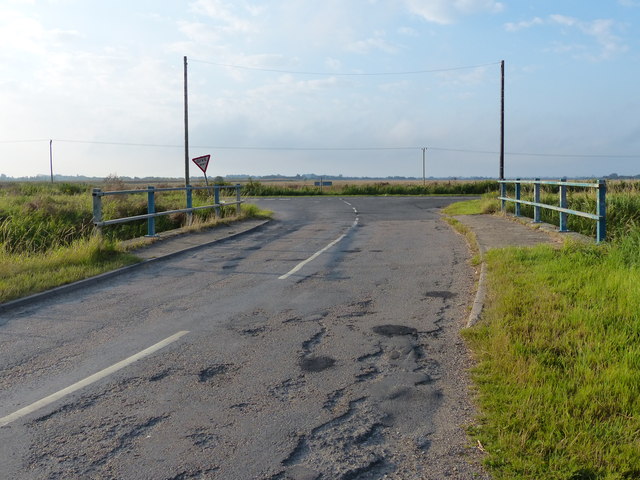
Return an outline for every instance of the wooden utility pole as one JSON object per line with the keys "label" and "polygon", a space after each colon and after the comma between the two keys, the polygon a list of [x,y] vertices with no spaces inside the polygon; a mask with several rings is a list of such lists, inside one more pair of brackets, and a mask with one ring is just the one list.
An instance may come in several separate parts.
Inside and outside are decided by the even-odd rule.
{"label": "wooden utility pole", "polygon": [[188,122],[188,93],[187,70],[187,56],[184,56],[184,117],[185,147],[185,186],[188,186],[190,182],[189,175],[189,145]]}
{"label": "wooden utility pole", "polygon": [[500,138],[500,166],[499,179],[504,181],[504,99],[505,77],[505,63],[503,59],[501,62],[501,115]]}
{"label": "wooden utility pole", "polygon": [[51,183],[54,183],[53,175],[52,152],[52,139],[50,139],[50,167]]}
{"label": "wooden utility pole", "polygon": [[422,150],[422,154],[423,172],[423,186],[427,185],[426,184],[426,166],[425,159],[427,147],[423,147]]}

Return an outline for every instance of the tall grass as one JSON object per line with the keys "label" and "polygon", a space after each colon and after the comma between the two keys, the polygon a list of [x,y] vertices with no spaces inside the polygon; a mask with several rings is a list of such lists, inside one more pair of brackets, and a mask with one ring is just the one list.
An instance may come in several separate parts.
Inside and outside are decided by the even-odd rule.
{"label": "tall grass", "polygon": [[62,245],[68,245],[78,239],[87,237],[92,230],[91,201],[90,193],[81,187],[68,184],[61,184],[54,186],[38,184],[7,184],[0,187],[0,243],[2,250],[9,253],[34,252],[44,251]]}
{"label": "tall grass", "polygon": [[[6,253],[25,254],[36,254],[60,247],[69,246],[80,239],[88,239],[94,230],[93,223],[91,186],[79,184],[0,183],[0,250]],[[103,220],[147,214],[147,199],[145,193],[103,197]],[[142,220],[105,227],[102,232],[108,240],[124,240],[142,236],[147,233],[147,222]],[[184,192],[157,192],[156,197],[156,212],[184,208],[185,202]],[[179,228],[186,224],[186,214],[178,213],[156,218],[156,232]],[[195,190],[193,197],[194,206],[211,205],[213,201],[211,191]],[[126,190],[127,186],[116,177],[109,177],[102,186],[106,190]],[[194,211],[194,216],[201,224],[211,221],[216,214],[212,210]],[[222,206],[220,210],[220,217],[227,218],[235,216],[235,206]]]}
{"label": "tall grass", "polygon": [[75,240],[68,246],[59,246],[40,253],[10,253],[0,250],[0,303],[69,283],[138,262],[137,258],[120,250],[114,242],[97,236],[93,236],[85,239]]}
{"label": "tall grass", "polygon": [[497,479],[640,479],[640,254],[640,230],[633,229],[607,246],[568,245],[559,250],[545,245],[530,249],[513,248],[490,251],[487,255],[490,292],[482,322],[465,334],[480,362],[474,374],[483,414],[473,432],[482,443],[489,454],[487,462]]}
{"label": "tall grass", "polygon": [[[10,183],[0,185],[0,302],[6,301],[118,268],[136,261],[118,241],[140,237],[147,232],[146,220],[105,227],[101,237],[93,236],[91,185],[64,184]],[[146,194],[103,197],[103,218],[127,217],[146,213]],[[220,222],[267,215],[255,206],[243,204],[239,216],[234,205],[220,207],[220,218],[211,210],[194,212],[195,228],[205,228]],[[159,192],[156,196],[157,212],[183,208],[185,200],[182,192]],[[183,213],[156,218],[156,231],[175,229],[184,225],[186,218]],[[213,204],[211,192],[195,191],[193,200],[194,206]],[[128,189],[117,177],[109,177],[103,186],[107,190]]]}

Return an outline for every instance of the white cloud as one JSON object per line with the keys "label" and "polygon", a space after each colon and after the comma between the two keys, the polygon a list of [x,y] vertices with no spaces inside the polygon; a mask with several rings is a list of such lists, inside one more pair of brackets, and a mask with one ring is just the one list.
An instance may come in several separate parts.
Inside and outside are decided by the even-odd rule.
{"label": "white cloud", "polygon": [[467,14],[471,14],[483,11],[486,11],[492,13],[498,13],[504,11],[504,4],[493,0],[454,0],[453,3],[455,7],[462,13]]}
{"label": "white cloud", "polygon": [[477,67],[470,70],[464,71],[454,71],[442,72],[438,74],[438,77],[443,79],[446,84],[457,86],[468,86],[481,84],[487,77],[488,67]]}
{"label": "white cloud", "polygon": [[571,43],[554,41],[551,50],[557,53],[573,53],[576,57],[586,58],[595,61],[608,59],[617,54],[626,51],[628,48],[619,37],[614,34],[614,30],[618,26],[613,19],[598,19],[590,21],[586,21],[573,17],[557,14],[553,14],[544,19],[536,17],[531,20],[505,24],[505,29],[510,32],[516,32],[523,29],[545,25],[562,27],[566,29],[563,33],[568,34],[576,31],[594,41],[598,47],[596,53],[590,46],[577,42]]}
{"label": "white cloud", "polygon": [[412,37],[417,37],[419,36],[418,32],[414,29],[410,27],[402,27],[398,28],[397,32],[401,35]]}
{"label": "white cloud", "polygon": [[[228,33],[244,33],[252,31],[252,27],[251,23],[241,16],[234,13],[234,8],[231,4],[227,4],[221,0],[197,0],[191,4],[190,8],[193,12],[210,18],[218,21],[223,25],[222,29]],[[260,8],[251,7],[246,10],[252,15],[256,15],[262,12]]]}
{"label": "white cloud", "polygon": [[385,40],[385,36],[383,32],[375,32],[374,36],[363,40],[359,40],[347,45],[346,50],[355,53],[366,54],[376,50],[382,51],[388,53],[396,53],[398,49],[397,47],[389,43]]}
{"label": "white cloud", "polygon": [[553,14],[549,16],[549,17],[551,21],[561,25],[570,26],[574,26],[580,22],[577,19],[570,17],[562,15],[557,14]]}
{"label": "white cloud", "polygon": [[330,69],[336,71],[340,70],[342,66],[342,62],[340,60],[333,58],[329,57],[325,59],[325,65]]}
{"label": "white cloud", "polygon": [[526,21],[522,21],[515,23],[511,22],[505,23],[505,29],[510,32],[514,32],[534,26],[541,25],[545,22],[540,18],[535,16],[532,20]]}
{"label": "white cloud", "polygon": [[18,53],[38,55],[42,55],[54,48],[73,46],[76,41],[80,40],[85,37],[76,30],[54,29],[47,29],[36,19],[14,11],[6,10],[0,10],[0,45],[12,47],[1,49],[0,57],[14,55]]}
{"label": "white cloud", "polygon": [[613,31],[616,25],[614,21],[610,19],[598,19],[591,21],[584,21],[571,17],[559,15],[550,15],[551,21],[559,25],[577,29],[582,33],[596,41],[600,48],[599,53],[586,55],[593,60],[600,60],[610,58],[616,54],[627,50],[627,46],[623,44],[618,36],[614,35]]}
{"label": "white cloud", "polygon": [[402,0],[410,12],[422,17],[428,21],[441,24],[449,24],[454,23],[457,18],[462,15],[470,15],[483,12],[498,13],[504,10],[504,4],[493,0]]}
{"label": "white cloud", "polygon": [[400,81],[385,83],[379,85],[378,89],[386,94],[395,94],[400,93],[405,91],[409,88],[410,84],[407,80],[402,80]]}
{"label": "white cloud", "polygon": [[277,82],[261,86],[247,91],[247,96],[252,97],[257,100],[268,98],[274,99],[279,97],[287,99],[294,95],[299,95],[303,96],[316,93],[320,91],[336,87],[339,83],[337,77],[330,77],[318,79],[304,80],[296,80],[291,74],[283,74],[277,80]]}
{"label": "white cloud", "polygon": [[178,30],[182,33],[191,41],[197,44],[208,44],[216,41],[221,37],[211,26],[201,22],[191,22],[182,20],[178,22]]}
{"label": "white cloud", "polygon": [[44,50],[45,38],[47,34],[41,23],[36,20],[16,12],[10,11],[0,11],[0,43],[6,47],[2,49],[5,54],[9,51],[6,46],[13,46],[10,50],[31,53],[42,53]]}
{"label": "white cloud", "polygon": [[399,145],[406,144],[413,142],[419,131],[415,121],[404,119],[399,119],[390,128],[387,137],[390,141],[390,143],[401,144]]}

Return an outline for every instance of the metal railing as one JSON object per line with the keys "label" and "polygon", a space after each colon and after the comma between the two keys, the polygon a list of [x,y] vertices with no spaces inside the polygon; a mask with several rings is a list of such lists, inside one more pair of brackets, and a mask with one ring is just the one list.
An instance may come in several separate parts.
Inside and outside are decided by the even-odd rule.
{"label": "metal railing", "polygon": [[[220,217],[221,213],[221,207],[231,205],[236,205],[236,214],[240,215],[242,201],[241,196],[241,187],[239,184],[234,186],[216,186],[195,187],[191,186],[171,188],[157,188],[150,186],[144,189],[113,191],[103,191],[99,188],[94,188],[92,192],[93,198],[93,222],[95,227],[99,230],[104,226],[140,220],[147,220],[147,236],[155,236],[155,218],[161,216],[182,213],[192,214],[194,211],[206,209],[215,209],[216,216]],[[106,220],[102,220],[102,197],[114,195],[135,194],[143,194],[147,193],[147,214],[133,216]],[[155,194],[161,192],[167,192],[170,191],[186,191],[186,208],[180,209],[157,212],[155,205]],[[210,205],[193,207],[193,190],[213,190],[214,196],[214,203]],[[220,202],[220,189],[235,189],[235,202]]]}
{"label": "metal railing", "polygon": [[[595,183],[569,182],[564,178],[559,181],[543,181],[539,179],[531,180],[499,180],[500,190],[501,210],[506,212],[506,202],[515,202],[515,216],[521,216],[521,205],[534,206],[534,223],[541,223],[541,208],[559,211],[559,232],[568,232],[568,215],[576,215],[597,221],[596,238],[597,243],[603,242],[606,238],[606,193],[607,189],[605,180],[599,180]],[[568,208],[567,197],[567,187],[596,188],[596,214],[573,210]],[[541,185],[559,186],[559,206],[545,204],[540,202]],[[521,200],[521,188],[522,184],[534,184],[534,201]],[[507,184],[515,184],[515,198],[507,197]]]}

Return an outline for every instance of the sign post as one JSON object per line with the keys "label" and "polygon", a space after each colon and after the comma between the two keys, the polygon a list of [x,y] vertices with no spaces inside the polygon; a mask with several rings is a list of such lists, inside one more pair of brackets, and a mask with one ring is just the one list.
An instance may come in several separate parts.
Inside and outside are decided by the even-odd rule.
{"label": "sign post", "polygon": [[192,159],[193,162],[203,171],[205,178],[206,185],[208,186],[208,181],[207,177],[206,172],[210,158],[210,155],[205,155],[203,156],[197,157]]}

